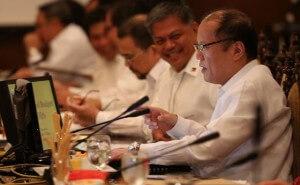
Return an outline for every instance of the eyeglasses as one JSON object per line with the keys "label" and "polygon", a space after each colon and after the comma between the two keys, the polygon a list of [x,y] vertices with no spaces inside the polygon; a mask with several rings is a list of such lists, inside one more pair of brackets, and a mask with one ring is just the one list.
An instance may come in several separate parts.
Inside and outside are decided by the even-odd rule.
{"label": "eyeglasses", "polygon": [[204,44],[194,44],[195,51],[196,50],[204,51],[208,46],[222,42],[230,40],[233,40],[233,38],[228,38],[220,40],[217,41]]}
{"label": "eyeglasses", "polygon": [[133,56],[127,56],[124,58],[128,61],[126,62],[132,62],[133,61],[143,54],[145,53],[143,52],[141,52]]}

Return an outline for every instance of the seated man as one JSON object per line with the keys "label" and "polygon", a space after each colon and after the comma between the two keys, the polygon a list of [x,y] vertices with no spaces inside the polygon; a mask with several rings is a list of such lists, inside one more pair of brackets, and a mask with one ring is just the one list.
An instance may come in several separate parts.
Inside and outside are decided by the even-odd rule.
{"label": "seated man", "polygon": [[[77,19],[78,15],[76,14],[81,7],[83,9],[80,5],[76,6],[75,2],[69,0],[67,1],[56,1],[47,3],[41,6],[38,13],[36,23],[36,30],[33,32],[26,35],[24,39],[24,42],[29,55],[28,60],[28,64],[30,68],[25,68],[21,69],[15,74],[14,78],[22,78],[30,76],[42,75],[48,71],[56,79],[64,83],[76,82],[76,84],[81,84],[87,82],[89,74],[94,70],[93,66],[96,62],[96,54],[92,48],[85,33],[81,27],[73,23],[81,23]],[[43,58],[42,51],[45,47],[49,47],[49,53],[44,61]]]}
{"label": "seated man", "polygon": [[[212,130],[220,131],[220,138],[201,144],[188,147],[175,152],[166,154],[151,162],[158,164],[190,164],[197,175],[201,177],[234,161],[243,155],[252,152],[253,148],[252,139],[252,132],[256,116],[254,109],[257,105],[261,105],[262,115],[262,137],[259,146],[259,160],[261,168],[255,169],[251,162],[246,162],[238,166],[225,169],[216,175],[219,177],[233,179],[240,179],[252,182],[275,179],[288,180],[292,162],[291,140],[292,132],[289,122],[290,118],[290,110],[286,105],[286,99],[282,90],[273,77],[267,66],[259,65],[256,59],[257,53],[257,35],[249,18],[243,13],[237,10],[225,9],[215,11],[204,17],[199,27],[196,47],[198,60],[203,68],[204,79],[208,82],[221,85],[216,106],[209,122],[205,127],[194,121],[186,119],[158,108],[151,108],[150,120],[163,132],[179,140],[174,141],[142,144],[139,149],[151,156],[159,154],[175,148],[179,145],[192,141]],[[260,178],[255,178],[256,170]],[[112,151],[115,153],[120,151]]]}
{"label": "seated man", "polygon": [[[95,88],[100,90],[100,100],[105,108],[106,106],[105,100],[109,102],[113,99],[119,99],[119,100],[116,106],[123,106],[122,103],[126,106],[130,102],[134,101],[140,96],[140,92],[146,84],[139,80],[138,80],[134,74],[126,67],[124,58],[118,53],[118,46],[114,43],[109,35],[111,30],[106,23],[107,9],[98,8],[88,14],[85,22],[88,31],[89,37],[93,47],[97,52],[99,56],[100,60],[95,67],[97,69],[94,75],[95,83],[86,85],[82,90],[87,91]],[[131,93],[131,97],[126,96]]]}
{"label": "seated man", "polygon": [[[156,49],[151,36],[146,27],[146,22],[147,16],[142,14],[132,17],[121,26],[119,30],[119,49],[120,53],[125,59],[127,67],[141,80],[145,79],[147,83],[147,86],[144,90],[143,95],[148,95],[151,101],[154,93],[157,89],[159,78],[168,65],[166,62],[161,59],[159,54]],[[149,139],[149,130],[143,125],[143,118],[137,118],[133,119],[128,119],[114,123],[107,128],[109,132],[114,134],[141,137],[145,139]],[[98,111],[97,115],[93,116],[90,114],[96,110],[89,102],[81,105],[76,105],[69,101],[69,107],[83,123],[92,121],[97,123],[103,120],[109,120],[121,113],[124,110],[112,109],[104,111]],[[139,35],[135,34],[138,29]]]}

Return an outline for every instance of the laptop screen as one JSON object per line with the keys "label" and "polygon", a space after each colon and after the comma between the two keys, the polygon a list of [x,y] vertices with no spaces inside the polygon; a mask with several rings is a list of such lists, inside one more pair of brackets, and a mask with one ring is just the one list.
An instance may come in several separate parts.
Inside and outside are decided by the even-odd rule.
{"label": "laptop screen", "polygon": [[[46,76],[42,77],[31,78],[25,79],[32,83],[33,94],[36,110],[37,119],[39,130],[40,139],[42,144],[42,149],[45,150],[51,149],[48,143],[45,139],[45,138],[54,137],[55,133],[55,131],[52,116],[53,112],[59,113],[55,94],[53,86],[52,79],[50,76]],[[12,100],[15,90],[15,85],[16,81],[14,80],[8,80],[10,81],[6,81],[10,97],[11,103],[13,102]],[[4,123],[4,119],[3,122],[5,126],[6,124]],[[9,135],[9,133],[6,134]]]}

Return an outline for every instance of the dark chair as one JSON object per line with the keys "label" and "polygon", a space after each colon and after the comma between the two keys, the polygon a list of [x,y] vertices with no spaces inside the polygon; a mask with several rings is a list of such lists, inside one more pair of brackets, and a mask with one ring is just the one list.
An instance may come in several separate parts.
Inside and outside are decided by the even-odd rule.
{"label": "dark chair", "polygon": [[291,109],[291,123],[293,130],[293,151],[294,157],[292,170],[292,174],[294,178],[299,177],[300,175],[300,100],[299,89],[299,85],[296,81],[292,86],[289,92],[288,97],[288,104]]}

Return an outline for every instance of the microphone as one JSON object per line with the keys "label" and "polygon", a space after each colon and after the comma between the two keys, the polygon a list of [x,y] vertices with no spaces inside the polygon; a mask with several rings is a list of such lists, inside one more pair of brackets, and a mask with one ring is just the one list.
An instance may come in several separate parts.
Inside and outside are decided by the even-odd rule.
{"label": "microphone", "polygon": [[103,129],[108,126],[115,121],[131,117],[136,117],[147,114],[150,112],[150,109],[141,109],[143,110],[139,110],[131,113],[130,114],[115,118],[111,120],[98,124],[99,125],[104,125],[104,126],[99,128],[93,132],[89,134],[86,138],[76,141],[78,142],[72,147],[74,148],[79,144],[85,141],[95,134]]}
{"label": "microphone", "polygon": [[[76,133],[80,131],[96,127],[104,124],[118,120],[120,119],[117,119],[129,112],[139,107],[149,100],[149,97],[147,96],[145,96],[143,97],[131,105],[123,112],[115,118],[112,119],[101,123],[99,123],[89,126],[79,129],[77,129],[70,132],[72,133]],[[131,116],[134,117],[136,116]],[[146,112],[145,114],[147,114]]]}
{"label": "microphone", "polygon": [[232,163],[233,164],[228,165],[228,167],[231,167],[240,165],[252,160],[256,159],[258,157],[258,153],[256,151],[252,151],[252,152],[240,158]]}
{"label": "microphone", "polygon": [[[253,132],[253,138],[254,150],[258,151],[260,143],[261,142],[262,132],[263,119],[262,116],[262,109],[261,105],[258,104],[255,108],[255,113],[256,117],[255,122],[255,126]],[[254,180],[255,178],[257,183],[258,182],[260,181],[260,176],[261,170],[260,160],[258,160],[252,164],[252,166],[254,173]]]}
{"label": "microphone", "polygon": [[253,151],[241,157],[226,165],[221,167],[222,168],[217,168],[217,169],[212,171],[208,173],[201,177],[204,178],[209,178],[216,175],[226,169],[237,166],[241,165],[247,162],[255,159],[258,158],[259,155],[258,155],[257,151]]}
{"label": "microphone", "polygon": [[[233,162],[222,167],[212,171],[211,172],[206,174],[203,178],[208,178],[213,176],[228,168],[241,165],[247,162],[255,159],[259,157],[257,150],[261,140],[261,136],[262,132],[261,130],[262,120],[262,109],[260,105],[257,105],[255,108],[255,121],[254,125],[252,139],[253,137],[254,150],[251,152],[233,161]],[[259,173],[256,173],[254,174],[256,179],[259,179]],[[256,167],[260,164],[258,163],[254,164],[253,163],[253,168],[258,168]],[[258,171],[254,169],[253,171],[257,172]]]}
{"label": "microphone", "polygon": [[85,79],[92,82],[93,80],[93,79],[92,75],[78,72],[66,70],[64,69],[60,69],[49,67],[37,66],[36,69],[49,72],[54,73],[65,75],[65,76],[76,77],[84,78]]}
{"label": "microphone", "polygon": [[255,111],[256,115],[255,126],[253,135],[254,139],[254,144],[255,144],[257,148],[261,140],[261,136],[262,132],[261,134],[262,118],[262,109],[260,105],[257,105]]}
{"label": "microphone", "polygon": [[199,138],[185,145],[181,146],[178,147],[171,150],[166,151],[161,153],[161,154],[153,156],[148,159],[143,160],[138,162],[131,165],[126,166],[118,170],[120,172],[124,171],[128,169],[136,166],[145,162],[154,160],[155,159],[159,158],[164,155],[170,153],[174,152],[187,147],[197,144],[201,144],[214,139],[218,138],[220,136],[219,132],[215,131],[214,131]]}
{"label": "microphone", "polygon": [[123,112],[118,116],[121,116],[139,107],[145,103],[145,102],[149,101],[149,97],[147,96],[145,96],[143,97],[136,102],[131,105]]}

